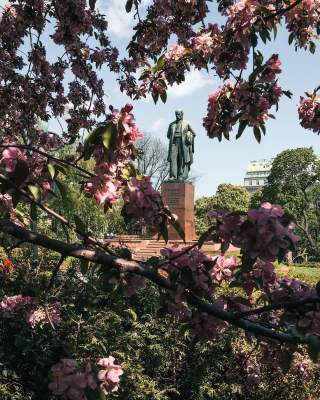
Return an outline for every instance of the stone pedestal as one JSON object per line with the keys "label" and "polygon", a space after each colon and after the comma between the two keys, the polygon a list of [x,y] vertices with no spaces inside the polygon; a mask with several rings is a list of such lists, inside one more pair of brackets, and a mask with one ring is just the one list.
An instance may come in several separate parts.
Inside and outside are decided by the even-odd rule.
{"label": "stone pedestal", "polygon": [[[195,228],[194,205],[194,187],[191,183],[177,182],[164,182],[161,187],[161,193],[164,205],[169,207],[170,211],[178,216],[178,220],[185,233],[185,238],[186,242],[191,241],[196,239]],[[170,226],[169,229],[169,240],[181,240],[175,229]]]}

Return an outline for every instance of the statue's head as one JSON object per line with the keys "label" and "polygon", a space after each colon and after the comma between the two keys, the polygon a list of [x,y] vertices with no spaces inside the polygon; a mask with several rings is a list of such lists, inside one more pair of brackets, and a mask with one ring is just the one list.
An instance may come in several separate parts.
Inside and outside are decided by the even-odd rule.
{"label": "statue's head", "polygon": [[183,111],[180,109],[179,109],[175,111],[176,119],[178,121],[183,119],[183,115],[184,115]]}

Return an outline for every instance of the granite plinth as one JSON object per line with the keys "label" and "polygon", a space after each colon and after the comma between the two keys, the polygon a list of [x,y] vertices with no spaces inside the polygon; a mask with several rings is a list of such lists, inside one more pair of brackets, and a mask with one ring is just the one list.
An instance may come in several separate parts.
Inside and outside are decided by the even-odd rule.
{"label": "granite plinth", "polygon": [[[191,183],[183,182],[164,182],[161,187],[161,193],[164,205],[168,207],[172,213],[178,215],[178,220],[185,233],[185,240],[188,242],[196,239],[195,228],[194,203],[194,187]],[[173,227],[169,226],[169,240],[177,240],[181,239]]]}

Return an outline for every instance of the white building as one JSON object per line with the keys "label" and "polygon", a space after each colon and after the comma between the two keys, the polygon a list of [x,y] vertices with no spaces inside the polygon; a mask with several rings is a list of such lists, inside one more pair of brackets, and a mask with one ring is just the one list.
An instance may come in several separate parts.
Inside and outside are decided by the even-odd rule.
{"label": "white building", "polygon": [[252,161],[248,164],[245,175],[244,180],[244,185],[249,192],[253,192],[262,187],[267,183],[267,179],[270,173],[273,159],[269,160]]}

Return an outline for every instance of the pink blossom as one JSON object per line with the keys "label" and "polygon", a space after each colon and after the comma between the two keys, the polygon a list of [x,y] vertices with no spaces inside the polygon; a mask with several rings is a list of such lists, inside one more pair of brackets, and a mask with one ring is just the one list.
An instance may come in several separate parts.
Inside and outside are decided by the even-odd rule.
{"label": "pink blossom", "polygon": [[166,223],[167,217],[161,213],[161,200],[160,193],[153,188],[150,177],[143,177],[135,178],[135,177],[128,181],[123,193],[124,207],[125,213],[132,218],[142,218],[154,231],[158,231],[161,224]]}
{"label": "pink blossom", "polygon": [[37,309],[30,312],[27,318],[27,322],[30,324],[33,329],[38,325],[42,326],[45,324],[49,324],[54,326],[60,324],[61,320],[61,315],[60,317],[61,309],[61,303],[59,302],[55,302],[46,307],[41,307]]}
{"label": "pink blossom", "polygon": [[212,37],[210,32],[205,32],[207,33],[201,33],[196,36],[193,40],[193,47],[194,51],[201,54],[205,58],[211,53],[214,42],[213,37]]}
{"label": "pink blossom", "polygon": [[307,129],[310,129],[315,132],[319,134],[320,132],[320,96],[316,95],[308,97],[300,97],[300,104],[298,110],[300,121],[301,126]]}
{"label": "pink blossom", "polygon": [[106,394],[117,391],[119,387],[118,385],[120,381],[120,377],[123,373],[121,366],[114,363],[115,359],[111,355],[107,358],[98,359],[97,364],[101,368],[98,373],[98,379],[100,382],[100,387],[102,391]]}
{"label": "pink blossom", "polygon": [[93,371],[90,363],[87,363],[84,369],[78,367],[76,360],[70,359],[63,359],[58,363],[51,367],[51,381],[48,386],[51,391],[55,394],[64,396],[63,398],[70,400],[85,400],[85,390],[89,389],[94,390],[97,388],[97,379],[96,375]]}
{"label": "pink blossom", "polygon": [[165,59],[169,65],[174,66],[175,66],[176,63],[180,61],[180,60],[183,56],[185,52],[185,50],[184,46],[176,44],[175,44],[170,47],[170,48],[165,54]]}
{"label": "pink blossom", "polygon": [[291,38],[296,40],[296,46],[302,47],[306,47],[310,41],[312,41],[315,36],[317,32],[317,27],[319,23],[319,19],[320,0],[302,0],[298,7],[294,7],[285,14],[286,25],[287,29],[290,33]]}
{"label": "pink blossom", "polygon": [[269,59],[265,65],[264,70],[261,77],[261,80],[265,82],[271,82],[275,80],[277,74],[281,73],[282,69],[281,68],[281,62],[278,55],[277,54],[273,54]]}
{"label": "pink blossom", "polygon": [[34,298],[28,296],[18,295],[14,295],[16,296],[11,296],[3,298],[3,299],[0,303],[0,311],[6,316],[12,316],[20,309],[26,306],[31,305],[34,303]]}
{"label": "pink blossom", "polygon": [[16,164],[18,160],[27,161],[26,154],[25,156],[25,151],[15,147],[11,147],[5,149],[2,154],[2,157],[0,161],[0,165],[4,166],[7,172],[13,172],[15,168]]}
{"label": "pink blossom", "polygon": [[218,282],[221,282],[222,280],[226,280],[230,279],[233,273],[233,271],[238,265],[237,259],[235,256],[228,258],[223,257],[225,256],[219,256],[213,261],[215,261],[213,266],[210,270],[209,273],[214,280]]}

